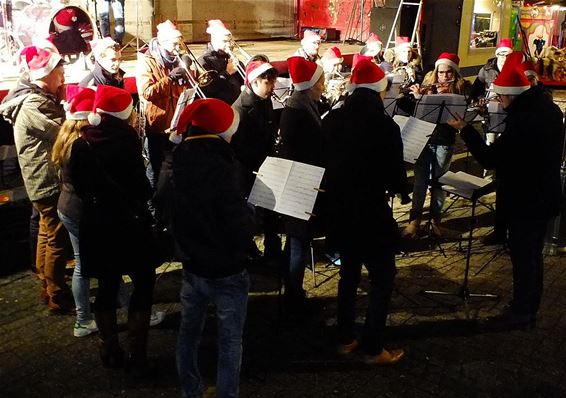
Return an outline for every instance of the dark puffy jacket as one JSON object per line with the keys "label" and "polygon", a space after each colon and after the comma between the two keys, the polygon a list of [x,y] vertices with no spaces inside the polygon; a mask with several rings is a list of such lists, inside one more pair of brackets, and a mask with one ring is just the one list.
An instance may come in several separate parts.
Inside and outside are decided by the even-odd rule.
{"label": "dark puffy jacket", "polygon": [[238,97],[241,91],[241,87],[244,82],[242,77],[237,73],[230,75],[226,70],[227,65],[230,57],[225,51],[216,51],[208,44],[204,53],[199,57],[198,62],[208,71],[215,71],[214,78],[211,83],[202,89],[207,98],[217,98],[231,105]]}
{"label": "dark puffy jacket", "polygon": [[480,70],[473,84],[471,89],[470,98],[475,101],[480,97],[484,97],[487,90],[495,79],[496,79],[500,72],[497,66],[497,58],[490,58],[487,62]]}

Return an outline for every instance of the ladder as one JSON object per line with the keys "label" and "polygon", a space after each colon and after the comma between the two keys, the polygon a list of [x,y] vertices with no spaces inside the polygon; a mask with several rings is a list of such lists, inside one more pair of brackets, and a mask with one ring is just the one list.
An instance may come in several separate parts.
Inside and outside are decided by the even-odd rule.
{"label": "ladder", "polygon": [[395,41],[397,24],[398,24],[403,6],[414,6],[418,7],[412,34],[410,38],[410,42],[416,44],[419,55],[421,55],[420,35],[418,31],[419,23],[422,10],[423,2],[422,0],[418,1],[408,1],[400,0],[397,11],[386,43],[385,50],[390,48],[395,47],[396,42]]}

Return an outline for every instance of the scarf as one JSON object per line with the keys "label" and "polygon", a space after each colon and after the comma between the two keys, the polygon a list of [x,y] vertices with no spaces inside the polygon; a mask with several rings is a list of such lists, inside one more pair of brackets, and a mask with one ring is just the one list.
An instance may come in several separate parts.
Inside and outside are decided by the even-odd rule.
{"label": "scarf", "polygon": [[148,46],[148,50],[150,54],[158,63],[162,67],[168,70],[171,70],[178,66],[178,59],[175,55],[170,54],[160,46],[158,41],[154,37],[150,42]]}
{"label": "scarf", "polygon": [[308,90],[303,90],[301,91],[294,91],[290,98],[288,100],[286,104],[287,107],[306,111],[312,118],[318,126],[322,126],[322,122],[319,110],[316,102],[308,96]]}
{"label": "scarf", "polygon": [[116,74],[112,74],[104,69],[97,61],[94,68],[92,73],[96,85],[107,85],[116,87],[120,88],[124,88],[124,84],[123,77],[125,72],[120,69]]}

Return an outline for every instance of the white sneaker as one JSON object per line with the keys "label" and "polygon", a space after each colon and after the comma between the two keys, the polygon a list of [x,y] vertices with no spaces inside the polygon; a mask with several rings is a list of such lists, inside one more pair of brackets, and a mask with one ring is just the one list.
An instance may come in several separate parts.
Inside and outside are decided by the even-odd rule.
{"label": "white sneaker", "polygon": [[82,323],[78,321],[75,322],[73,332],[74,337],[83,337],[89,335],[98,331],[98,328],[94,319],[85,323]]}
{"label": "white sneaker", "polygon": [[161,323],[165,319],[166,313],[165,311],[152,311],[150,321],[150,327],[155,326]]}

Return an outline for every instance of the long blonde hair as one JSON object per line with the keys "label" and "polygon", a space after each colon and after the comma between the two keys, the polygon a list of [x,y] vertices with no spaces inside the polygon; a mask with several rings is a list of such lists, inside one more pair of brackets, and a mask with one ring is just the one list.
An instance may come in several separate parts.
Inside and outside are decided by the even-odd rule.
{"label": "long blonde hair", "polygon": [[65,159],[68,155],[73,142],[81,136],[81,131],[83,127],[89,124],[87,120],[65,120],[60,129],[53,147],[51,156],[53,161],[57,166],[61,167]]}

